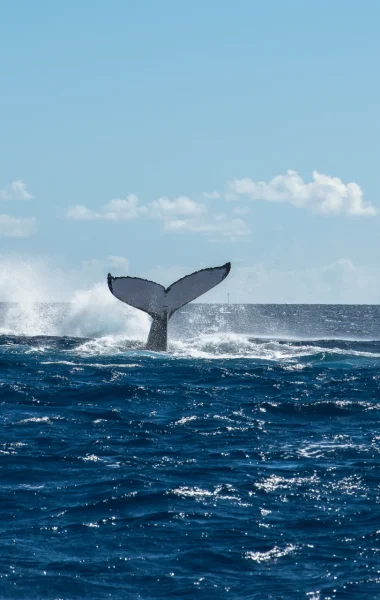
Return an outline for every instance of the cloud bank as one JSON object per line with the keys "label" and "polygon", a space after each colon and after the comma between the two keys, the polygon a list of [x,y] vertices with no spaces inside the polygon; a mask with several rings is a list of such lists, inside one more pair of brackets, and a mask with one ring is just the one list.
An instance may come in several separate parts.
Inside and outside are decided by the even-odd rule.
{"label": "cloud bank", "polygon": [[[202,193],[202,201],[196,201],[187,196],[179,196],[173,199],[161,197],[145,205],[141,205],[136,195],[130,194],[124,199],[113,199],[98,210],[94,210],[82,205],[76,205],[68,210],[67,217],[74,220],[87,221],[101,220],[108,221],[120,221],[133,220],[138,218],[155,219],[163,223],[163,231],[174,233],[190,233],[204,235],[212,242],[224,241],[237,242],[248,238],[251,233],[251,226],[242,218],[250,212],[247,201],[262,201],[274,203],[285,203],[323,215],[329,215],[355,217],[372,217],[378,214],[377,208],[370,203],[364,201],[362,189],[356,182],[343,183],[340,178],[313,172],[312,181],[306,182],[295,170],[290,170],[285,174],[279,175],[267,182],[254,180],[250,177],[228,181],[226,193],[222,194],[216,190]],[[245,205],[232,205],[231,201],[245,198]],[[225,211],[219,212],[222,206]]]}
{"label": "cloud bank", "polygon": [[206,203],[197,202],[186,196],[180,196],[173,199],[162,197],[154,200],[146,205],[141,205],[136,195],[129,195],[125,200],[113,200],[96,211],[90,209],[83,205],[74,206],[68,210],[67,217],[74,220],[87,221],[99,220],[114,221],[132,220],[142,216],[163,222],[163,231],[175,233],[183,232],[203,234],[208,236],[211,241],[227,241],[234,242],[248,236],[251,231],[249,227],[243,220],[224,213],[216,214],[211,214]]}
{"label": "cloud bank", "polygon": [[[269,303],[310,304],[380,304],[380,268],[358,264],[348,258],[342,258],[333,262],[309,268],[299,269],[281,269],[261,263],[244,264],[233,262],[231,273],[222,286],[216,287],[199,300],[202,302],[225,302],[228,292],[232,303],[243,303],[264,304]],[[44,301],[64,301],[69,299],[76,290],[90,289],[95,283],[100,285],[106,297],[112,297],[108,290],[106,278],[107,272],[115,270],[114,274],[121,275],[131,274],[169,285],[183,276],[207,265],[191,264],[179,265],[174,262],[171,266],[157,266],[149,270],[136,273],[132,265],[130,270],[128,257],[118,256],[106,256],[80,261],[74,269],[62,270],[55,261],[36,259],[22,259],[10,256],[2,256],[0,260],[0,300],[29,302]]]}

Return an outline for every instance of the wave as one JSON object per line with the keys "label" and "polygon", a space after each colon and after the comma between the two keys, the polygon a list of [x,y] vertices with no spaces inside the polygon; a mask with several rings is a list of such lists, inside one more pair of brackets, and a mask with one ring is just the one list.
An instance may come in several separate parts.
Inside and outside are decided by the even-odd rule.
{"label": "wave", "polygon": [[266,361],[284,361],[286,369],[303,369],[311,360],[325,362],[360,359],[376,360],[380,359],[380,341],[317,340],[285,340],[253,337],[247,334],[225,333],[202,334],[190,338],[169,340],[168,353],[159,353],[145,350],[145,336],[132,336],[128,332],[123,334],[111,334],[95,337],[28,336],[0,335],[0,346],[7,346],[8,351],[23,345],[26,353],[47,353],[52,352],[65,353],[65,360],[71,360],[68,355],[77,361],[78,358],[124,356],[129,359],[135,356],[158,360],[179,359],[246,359]]}

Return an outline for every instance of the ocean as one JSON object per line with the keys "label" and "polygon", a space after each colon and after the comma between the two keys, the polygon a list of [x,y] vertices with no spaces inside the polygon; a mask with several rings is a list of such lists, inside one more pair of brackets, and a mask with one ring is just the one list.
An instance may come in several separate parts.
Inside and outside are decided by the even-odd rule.
{"label": "ocean", "polygon": [[0,390],[1,412],[0,468],[0,598],[34,600],[175,599],[285,600],[380,599],[380,306],[211,305],[191,304],[174,315],[169,328],[169,350],[166,355],[143,350],[149,324],[148,317],[113,300],[108,291],[95,303],[91,294],[78,295],[73,304],[0,304]]}

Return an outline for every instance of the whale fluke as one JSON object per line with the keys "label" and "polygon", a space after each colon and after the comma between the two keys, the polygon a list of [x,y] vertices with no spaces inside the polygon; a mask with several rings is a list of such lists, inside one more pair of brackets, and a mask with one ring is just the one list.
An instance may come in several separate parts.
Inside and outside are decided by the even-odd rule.
{"label": "whale fluke", "polygon": [[146,349],[158,351],[167,351],[167,328],[168,322],[172,315],[180,308],[208,291],[223,281],[229,273],[231,268],[231,263],[227,262],[224,266],[203,269],[181,278],[166,289],[161,285],[151,281],[134,277],[113,277],[109,272],[108,277],[108,285],[112,294],[124,303],[148,313],[153,319],[147,342]]}

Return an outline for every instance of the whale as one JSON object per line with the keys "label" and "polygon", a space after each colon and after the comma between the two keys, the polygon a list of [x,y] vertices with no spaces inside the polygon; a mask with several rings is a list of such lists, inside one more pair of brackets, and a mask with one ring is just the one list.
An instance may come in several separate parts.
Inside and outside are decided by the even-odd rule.
{"label": "whale", "polygon": [[183,277],[166,288],[158,283],[141,278],[128,276],[114,277],[109,272],[107,280],[110,292],[119,300],[150,315],[152,321],[146,345],[147,350],[162,352],[167,351],[168,337],[168,324],[170,319],[177,310],[199,297],[219,284],[227,277],[231,269],[231,263],[227,262],[223,266],[205,268]]}

